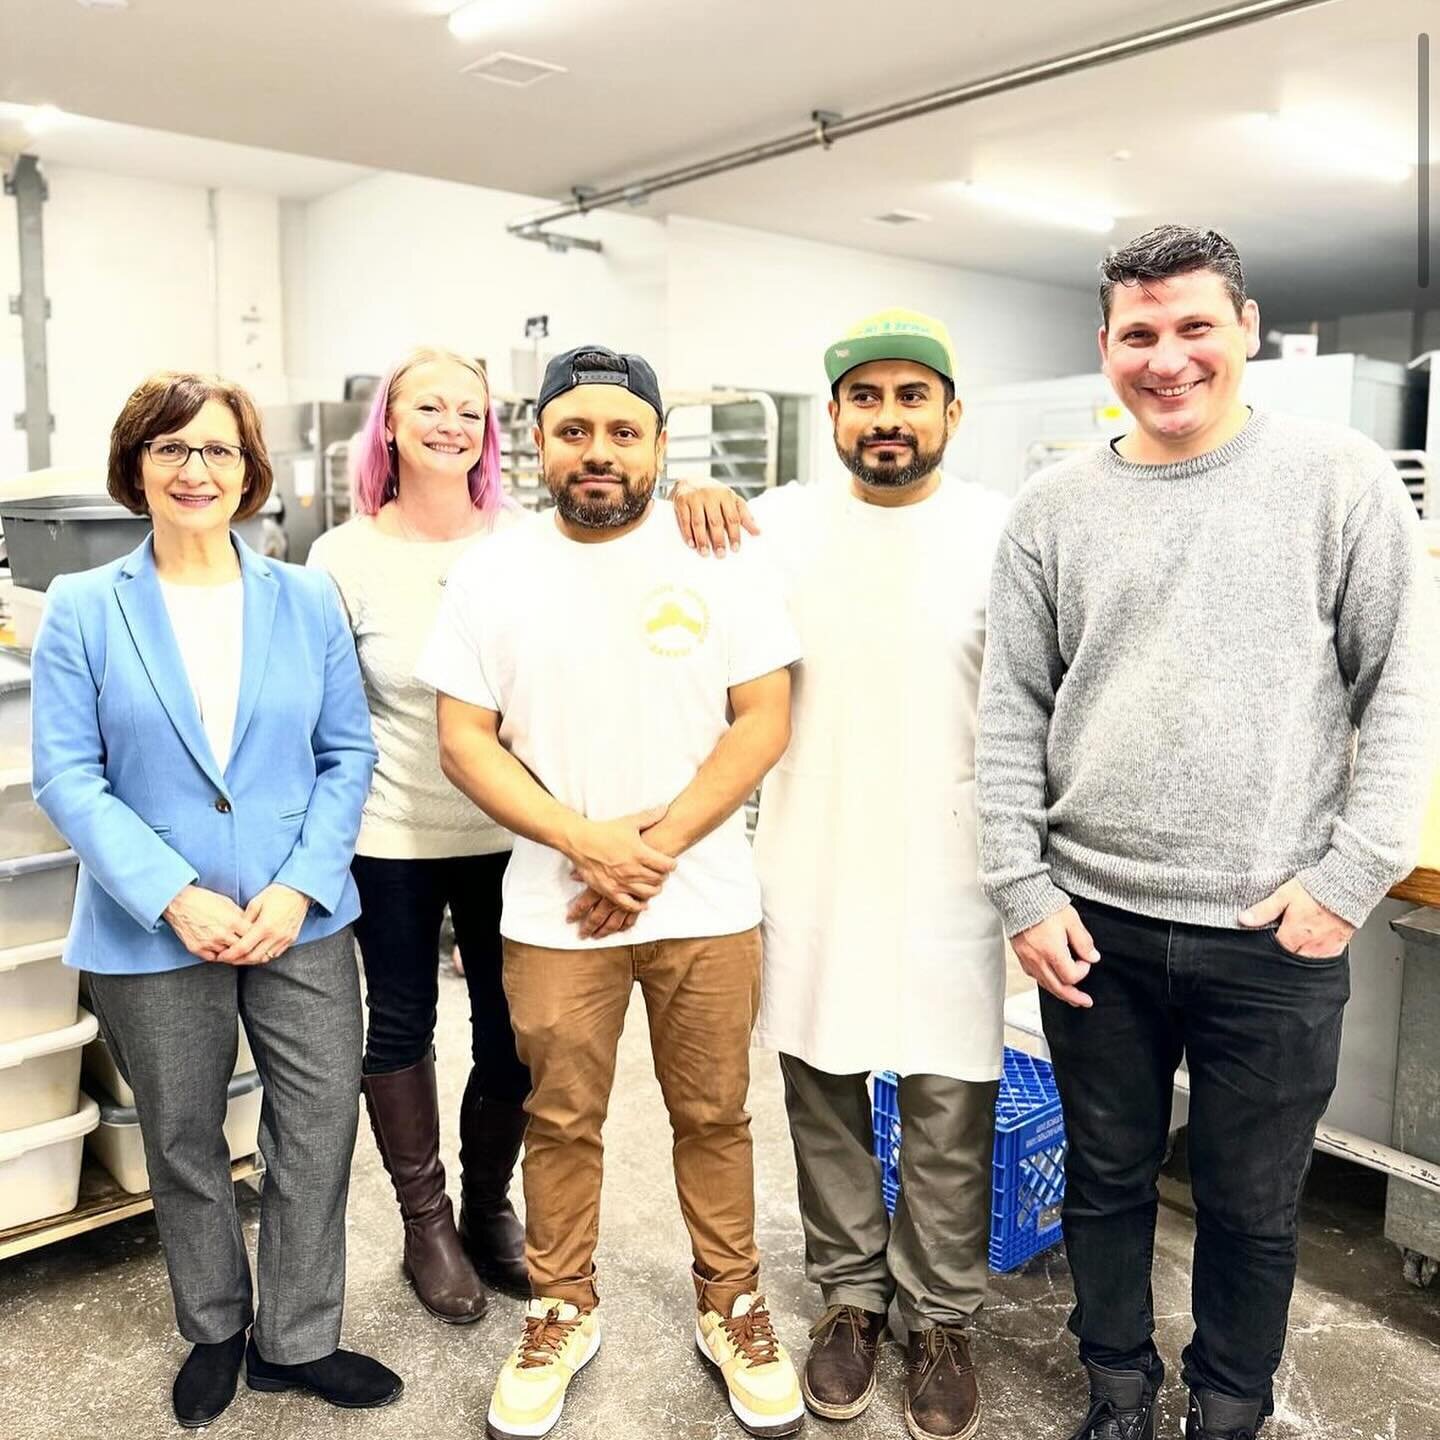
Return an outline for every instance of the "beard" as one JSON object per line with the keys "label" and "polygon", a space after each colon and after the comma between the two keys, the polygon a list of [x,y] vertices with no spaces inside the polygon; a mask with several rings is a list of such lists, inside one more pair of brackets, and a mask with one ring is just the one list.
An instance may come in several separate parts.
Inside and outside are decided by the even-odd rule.
{"label": "beard", "polygon": [[939,467],[949,438],[948,431],[935,451],[926,451],[910,436],[894,436],[910,445],[912,458],[903,465],[891,461],[871,462],[866,457],[866,442],[880,437],[864,435],[847,451],[836,438],[836,452],[851,474],[864,484],[880,488],[902,488],[923,480]]}
{"label": "beard", "polygon": [[[566,522],[585,529],[619,528],[631,523],[643,514],[652,497],[656,479],[654,474],[635,477],[618,470],[596,470],[582,469],[546,476],[546,482],[560,515]],[[587,479],[606,479],[619,481],[622,487],[618,496],[585,498],[578,488]]]}

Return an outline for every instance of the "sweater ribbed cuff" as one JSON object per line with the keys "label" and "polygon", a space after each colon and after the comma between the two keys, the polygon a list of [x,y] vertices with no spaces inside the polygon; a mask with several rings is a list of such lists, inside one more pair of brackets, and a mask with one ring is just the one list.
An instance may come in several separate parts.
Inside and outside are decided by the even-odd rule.
{"label": "sweater ribbed cuff", "polygon": [[1358,929],[1394,883],[1390,878],[1379,878],[1361,868],[1333,847],[1313,866],[1301,871],[1297,877],[1313,899]]}
{"label": "sweater ribbed cuff", "polygon": [[1048,918],[1071,903],[1070,897],[1050,880],[1048,872],[1042,872],[986,889],[989,899],[1001,916],[1006,936],[1010,937]]}

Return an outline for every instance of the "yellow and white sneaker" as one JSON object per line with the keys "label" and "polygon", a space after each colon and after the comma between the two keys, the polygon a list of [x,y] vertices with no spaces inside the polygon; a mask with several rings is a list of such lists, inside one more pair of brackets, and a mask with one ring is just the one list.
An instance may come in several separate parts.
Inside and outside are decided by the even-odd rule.
{"label": "yellow and white sneaker", "polygon": [[547,1435],[560,1418],[568,1386],[573,1376],[595,1356],[600,1344],[599,1319],[594,1311],[582,1313],[573,1304],[552,1298],[535,1298],[527,1304],[522,1339],[506,1361],[498,1376],[487,1418],[487,1434],[494,1440],[520,1440]]}
{"label": "yellow and white sneaker", "polygon": [[744,1431],[760,1437],[790,1436],[800,1429],[804,1414],[804,1405],[796,1372],[787,1352],[778,1340],[764,1297],[749,1292],[737,1298],[727,1319],[712,1309],[698,1318],[694,1340],[703,1358],[721,1370],[727,1386],[730,1404]]}

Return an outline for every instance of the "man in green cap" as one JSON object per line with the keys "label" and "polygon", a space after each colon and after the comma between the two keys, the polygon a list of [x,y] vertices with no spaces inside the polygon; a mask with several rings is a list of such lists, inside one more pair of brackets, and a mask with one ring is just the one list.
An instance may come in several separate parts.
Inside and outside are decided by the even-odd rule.
{"label": "man in green cap", "polygon": [[[836,450],[846,472],[812,486],[786,484],[756,499],[753,517],[725,486],[680,483],[672,494],[683,535],[699,550],[722,554],[762,520],[770,555],[782,571],[806,658],[794,677],[790,747],[765,783],[754,853],[764,904],[763,998],[756,1042],[779,1050],[797,1165],[808,1274],[824,1298],[802,1380],[806,1402],[817,1415],[842,1421],[862,1413],[875,1393],[875,1357],[892,1298],[909,1333],[904,1418],[915,1440],[954,1440],[974,1434],[981,1413],[967,1330],[986,1293],[994,1102],[1002,1061],[1004,958],[1000,921],[979,888],[973,756],[989,571],[1008,505],[1000,494],[941,476],[940,460],[961,414],[950,338],[940,321],[896,309],[865,319],[825,352]],[[902,1124],[901,1189],[892,1223],[885,1208],[873,1156],[869,1074],[897,1070]]]}

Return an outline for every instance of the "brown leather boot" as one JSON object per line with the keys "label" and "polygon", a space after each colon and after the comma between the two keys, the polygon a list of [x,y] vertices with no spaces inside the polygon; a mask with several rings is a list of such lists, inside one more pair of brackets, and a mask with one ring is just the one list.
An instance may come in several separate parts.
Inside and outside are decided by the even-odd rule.
{"label": "brown leather boot", "polygon": [[465,1324],[479,1320],[486,1312],[486,1294],[459,1241],[438,1150],[438,1109],[433,1055],[403,1070],[362,1076],[362,1087],[377,1146],[394,1186],[405,1227],[403,1268],[424,1308],[446,1323]]}
{"label": "brown leather boot", "polygon": [[818,1416],[833,1420],[850,1420],[863,1412],[873,1399],[876,1387],[875,1371],[879,1343],[885,1327],[885,1314],[846,1304],[831,1305],[808,1332],[813,1342],[802,1375],[802,1390],[806,1406]]}
{"label": "brown leather boot", "polygon": [[516,1298],[530,1299],[531,1291],[525,1257],[525,1231],[507,1195],[529,1118],[521,1107],[481,1096],[473,1074],[462,1105],[460,1121],[461,1201],[459,1236],[472,1265],[489,1286]]}
{"label": "brown leather boot", "polygon": [[979,1429],[980,1399],[966,1332],[961,1326],[939,1325],[910,1334],[904,1391],[904,1411],[908,1432],[916,1440],[967,1440]]}

